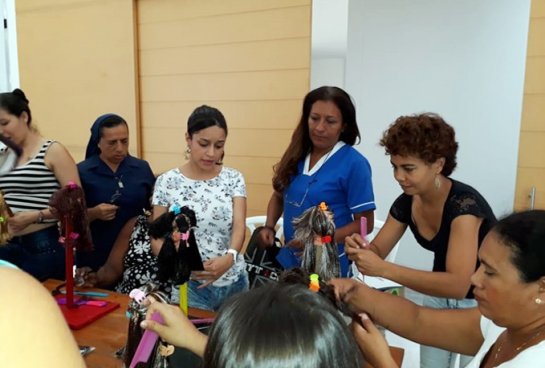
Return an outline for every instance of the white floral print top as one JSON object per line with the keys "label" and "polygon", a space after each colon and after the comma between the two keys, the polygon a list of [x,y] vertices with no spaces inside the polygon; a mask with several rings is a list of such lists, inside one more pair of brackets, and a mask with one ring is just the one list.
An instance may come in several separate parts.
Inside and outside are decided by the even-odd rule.
{"label": "white floral print top", "polygon": [[[207,180],[195,180],[185,177],[178,168],[170,170],[159,176],[156,182],[152,200],[152,204],[169,208],[173,204],[180,206],[188,206],[195,211],[197,221],[197,227],[194,232],[203,262],[210,259],[224,255],[230,246],[233,216],[233,197],[246,197],[246,188],[243,176],[239,171],[231,168],[223,167],[220,173],[214,178]],[[227,286],[237,281],[242,272],[246,272],[243,256],[239,255],[236,263],[221,277],[212,284],[217,287]]]}

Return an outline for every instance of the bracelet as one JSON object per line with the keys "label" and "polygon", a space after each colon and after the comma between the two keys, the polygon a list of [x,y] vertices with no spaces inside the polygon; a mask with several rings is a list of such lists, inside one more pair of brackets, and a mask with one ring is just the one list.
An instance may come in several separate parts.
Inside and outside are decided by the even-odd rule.
{"label": "bracelet", "polygon": [[233,264],[235,264],[237,260],[237,257],[239,252],[235,249],[234,249],[231,248],[226,251],[226,254],[231,254],[233,258]]}
{"label": "bracelet", "polygon": [[39,209],[38,213],[38,217],[35,223],[43,223],[44,221],[44,215],[41,209],[40,211]]}

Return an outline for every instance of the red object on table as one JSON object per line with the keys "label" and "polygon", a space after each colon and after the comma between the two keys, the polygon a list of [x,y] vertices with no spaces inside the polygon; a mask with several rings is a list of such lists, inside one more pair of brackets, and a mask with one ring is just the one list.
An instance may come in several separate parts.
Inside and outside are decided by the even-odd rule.
{"label": "red object on table", "polygon": [[[78,330],[90,324],[105,315],[118,308],[121,304],[108,301],[105,301],[106,305],[101,307],[83,304],[81,305],[73,305],[71,308],[67,306],[68,300],[67,298],[66,304],[58,304],[69,326],[73,330]],[[66,295],[57,295],[54,299],[64,298]]]}
{"label": "red object on table", "polygon": [[65,217],[65,232],[64,236],[65,254],[65,267],[66,289],[66,308],[70,309],[75,308],[74,301],[74,281],[73,276],[74,254],[74,239],[72,239],[70,235],[73,227],[70,219],[67,214]]}

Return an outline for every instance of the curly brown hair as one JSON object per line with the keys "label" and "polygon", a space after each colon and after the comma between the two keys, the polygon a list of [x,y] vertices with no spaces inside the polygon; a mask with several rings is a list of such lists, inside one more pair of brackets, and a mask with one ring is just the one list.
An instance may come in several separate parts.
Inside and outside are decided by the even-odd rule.
{"label": "curly brown hair", "polygon": [[284,153],[280,161],[274,166],[273,187],[276,192],[283,192],[288,187],[292,179],[297,173],[297,168],[298,162],[304,158],[312,148],[312,142],[310,138],[308,121],[312,106],[316,101],[330,101],[334,103],[340,111],[342,116],[344,127],[339,139],[349,145],[353,146],[360,138],[360,134],[357,123],[355,106],[349,94],[340,88],[331,86],[323,86],[310,91],[304,98],[301,117],[297,126],[292,136],[290,144]]}
{"label": "curly brown hair", "polygon": [[455,131],[449,124],[444,121],[442,117],[434,113],[424,113],[414,115],[398,117],[383,134],[379,144],[384,147],[387,155],[414,156],[430,164],[436,162],[439,158],[444,158],[445,162],[441,173],[448,177],[453,171],[457,165],[456,156],[458,145],[455,139]]}

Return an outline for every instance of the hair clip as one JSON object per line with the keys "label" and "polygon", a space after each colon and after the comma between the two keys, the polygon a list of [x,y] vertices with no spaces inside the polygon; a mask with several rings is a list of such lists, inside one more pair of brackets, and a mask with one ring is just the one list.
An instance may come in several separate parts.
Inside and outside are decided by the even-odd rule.
{"label": "hair clip", "polygon": [[320,290],[319,279],[319,275],[314,273],[315,274],[311,274],[310,277],[309,290],[314,291],[312,292],[317,292]]}
{"label": "hair clip", "polygon": [[322,244],[329,243],[331,243],[332,239],[333,238],[329,235],[325,235],[327,236],[322,236],[321,239]]}
{"label": "hair clip", "polygon": [[0,223],[4,223],[6,219],[4,218],[6,217],[0,216]]}
{"label": "hair clip", "polygon": [[142,290],[138,289],[134,289],[129,293],[129,297],[133,299],[135,301],[140,304],[143,302],[146,297],[146,295]]}
{"label": "hair clip", "polygon": [[173,212],[175,216],[176,215],[177,215],[181,213],[181,207],[179,205],[175,204],[174,204],[170,206],[169,211]]}
{"label": "hair clip", "polygon": [[67,183],[67,187],[70,189],[77,189],[78,187],[78,186],[74,181],[70,181]]}
{"label": "hair clip", "polygon": [[328,209],[328,208],[325,202],[321,202],[319,205],[320,210],[325,211],[329,210]]}
{"label": "hair clip", "polygon": [[[190,230],[187,231],[183,233],[179,233],[181,234],[181,240],[187,241],[189,238],[189,236]],[[188,244],[187,246],[189,246]]]}

